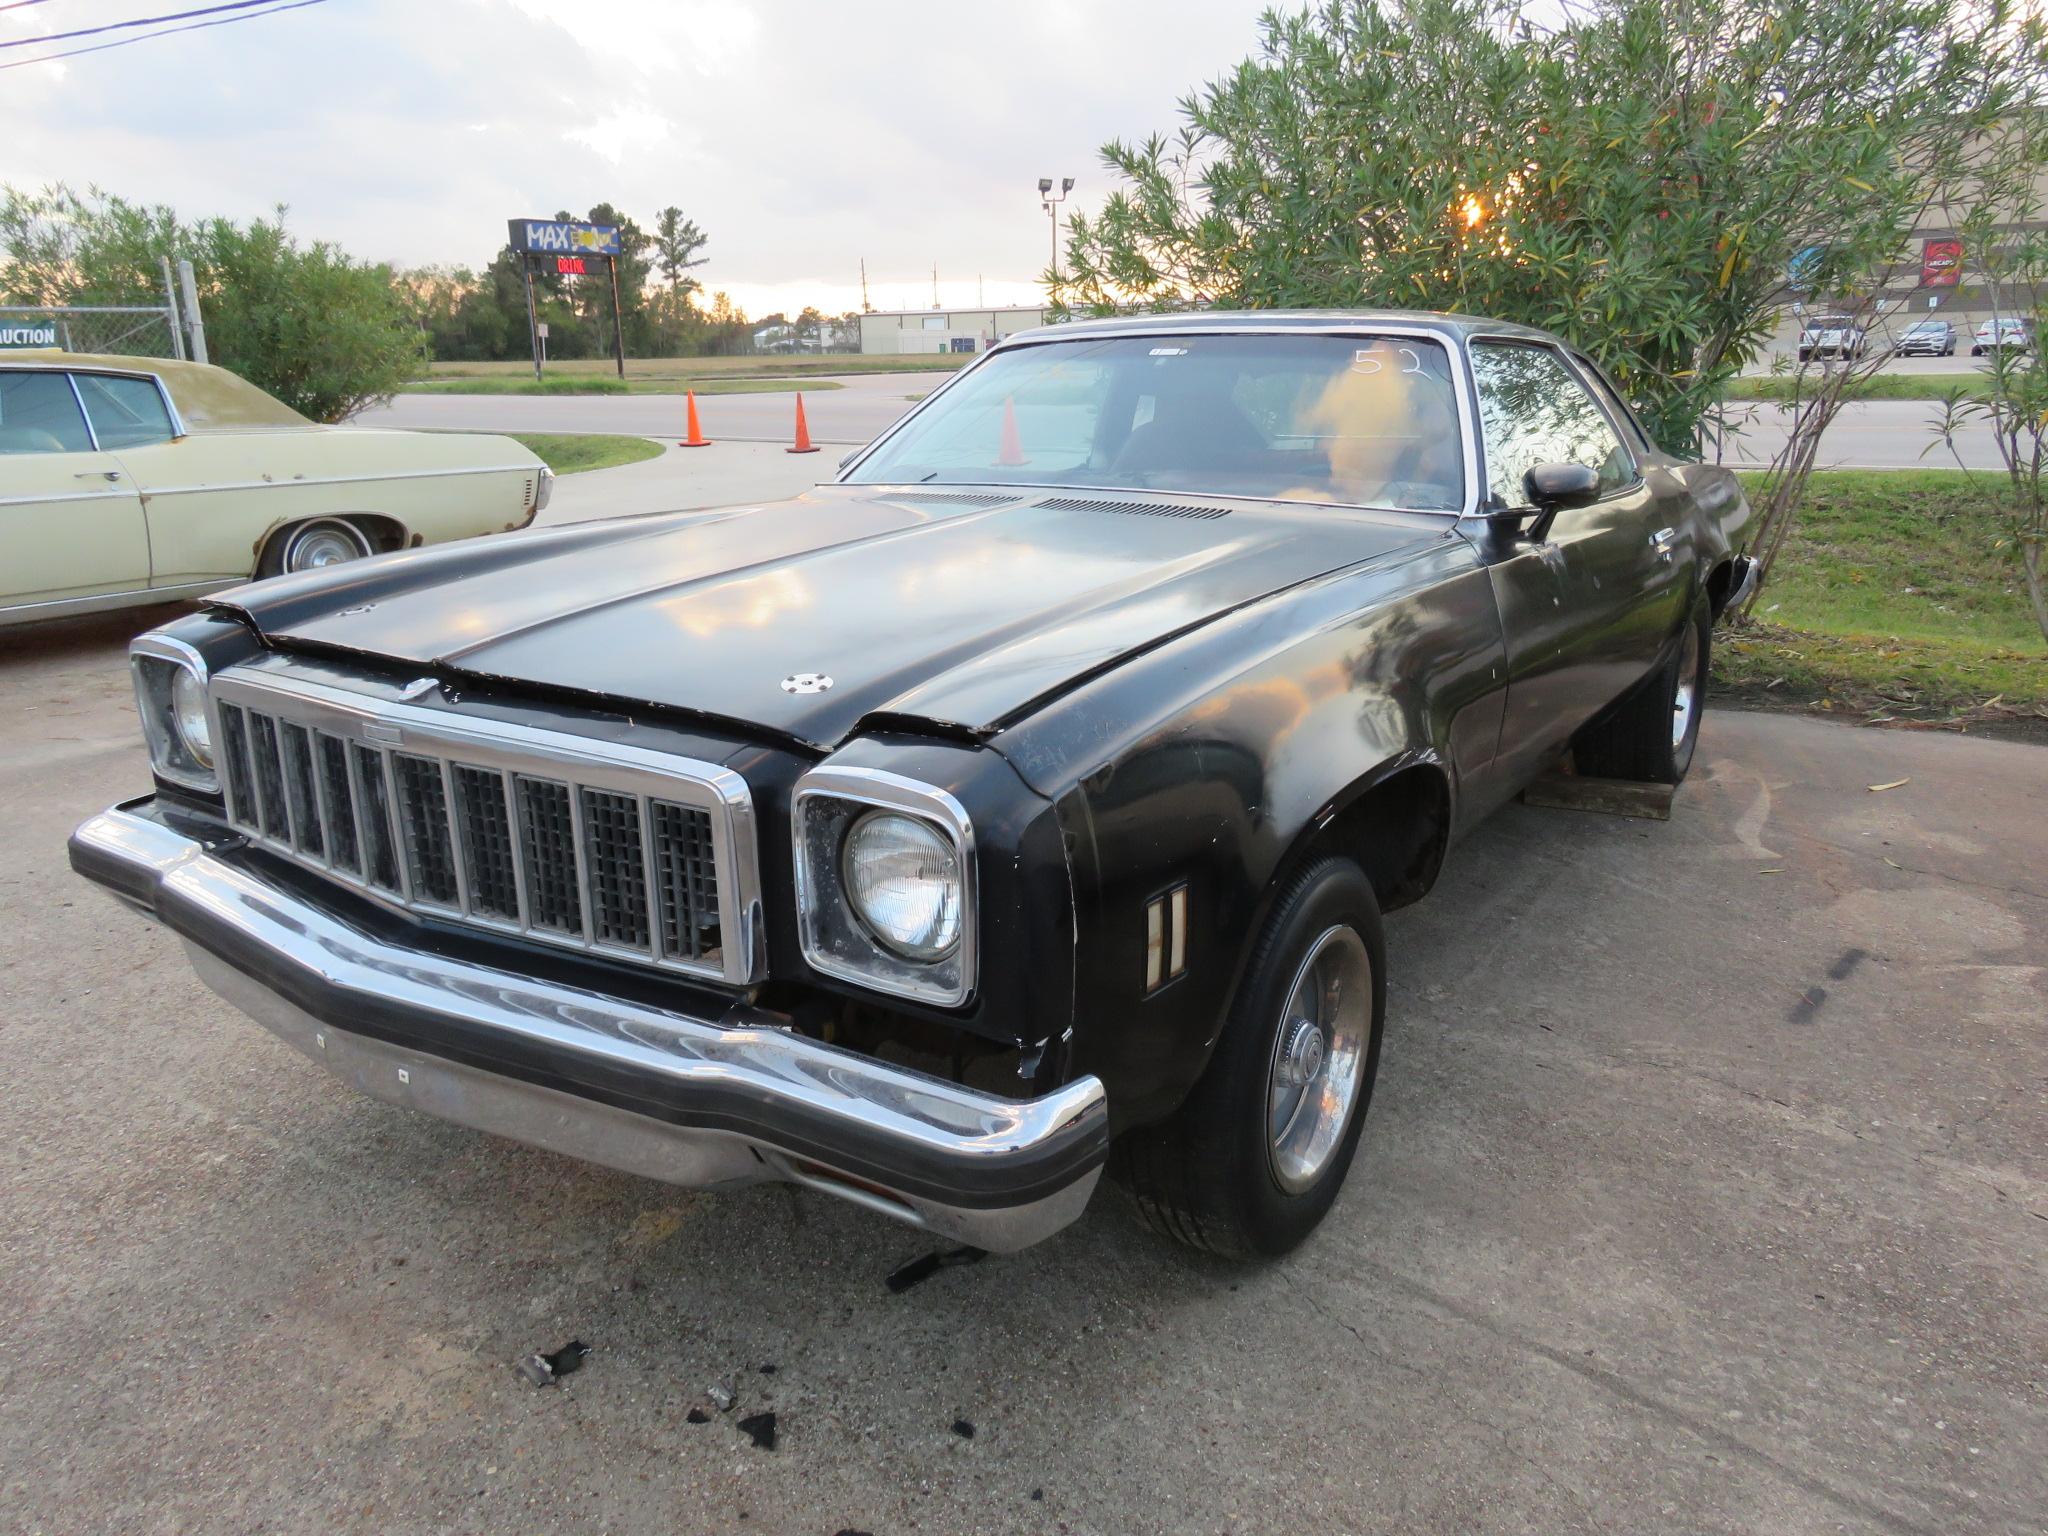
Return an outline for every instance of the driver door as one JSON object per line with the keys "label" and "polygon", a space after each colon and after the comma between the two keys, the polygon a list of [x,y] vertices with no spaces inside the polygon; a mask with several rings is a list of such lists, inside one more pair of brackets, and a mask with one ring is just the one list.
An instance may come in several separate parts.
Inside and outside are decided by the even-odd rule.
{"label": "driver door", "polygon": [[1474,341],[1470,347],[1486,461],[1486,490],[1492,505],[1506,509],[1528,505],[1523,476],[1539,463],[1578,463],[1597,470],[1602,494],[1592,504],[1560,511],[1539,538],[1494,527],[1481,537],[1506,642],[1507,688],[1496,766],[1503,779],[1519,781],[1531,775],[1581,727],[1622,693],[1653,663],[1661,635],[1641,625],[1645,594],[1661,586],[1661,571],[1671,558],[1670,530],[1657,526],[1658,503],[1631,448],[1564,357],[1550,345],[1518,341]]}

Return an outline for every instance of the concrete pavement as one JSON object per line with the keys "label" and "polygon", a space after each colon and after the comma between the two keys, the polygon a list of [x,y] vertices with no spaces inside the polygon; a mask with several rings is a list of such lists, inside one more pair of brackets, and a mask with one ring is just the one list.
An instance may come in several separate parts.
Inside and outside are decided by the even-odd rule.
{"label": "concrete pavement", "polygon": [[830,449],[809,455],[794,455],[774,443],[728,441],[706,449],[683,449],[669,439],[664,455],[632,464],[559,476],[549,506],[536,521],[542,526],[600,518],[733,504],[792,496],[836,475],[838,453]]}
{"label": "concrete pavement", "polygon": [[[621,433],[674,441],[684,429],[684,398],[679,394],[564,396],[414,394],[397,396],[389,405],[360,413],[354,420],[360,424],[457,430]],[[917,374],[843,376],[840,389],[803,394],[813,440],[845,451],[870,441],[926,394],[944,382],[949,375]],[[789,444],[794,438],[794,391],[700,395],[698,403],[705,434],[716,441],[748,440]],[[820,455],[835,462],[839,453]]]}
{"label": "concrete pavement", "polygon": [[[1390,1024],[1378,1093],[1350,1185],[1323,1231],[1287,1263],[1248,1269],[1199,1260],[1142,1231],[1107,1186],[1081,1224],[1041,1247],[888,1294],[882,1276],[931,1242],[877,1216],[787,1188],[695,1195],[481,1137],[355,1096],[219,1004],[190,977],[177,941],[69,874],[62,842],[77,819],[148,784],[121,649],[149,613],[23,631],[2,647],[0,1011],[10,1073],[0,1218],[8,1412],[0,1417],[0,1501],[18,1530],[1022,1532],[1865,1532],[2038,1533],[2048,1501],[2047,837],[2040,748],[1710,711],[1695,773],[1666,824],[1511,807],[1456,850],[1438,890],[1389,922]],[[513,1375],[515,1359],[575,1339],[594,1347],[581,1373],[538,1392]],[[776,1450],[754,1450],[733,1421],[761,1409],[779,1415]],[[724,1381],[741,1405],[721,1415],[703,1394]]]}

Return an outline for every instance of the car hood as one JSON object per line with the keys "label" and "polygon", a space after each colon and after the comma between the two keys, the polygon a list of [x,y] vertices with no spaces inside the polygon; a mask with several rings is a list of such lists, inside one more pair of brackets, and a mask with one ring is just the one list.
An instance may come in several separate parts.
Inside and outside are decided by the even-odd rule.
{"label": "car hood", "polygon": [[478,540],[239,587],[210,601],[243,616],[272,644],[381,658],[441,675],[566,690],[616,702],[673,708],[828,749],[866,726],[921,725],[985,735],[1120,660],[1275,591],[1442,535],[1443,520],[1315,507],[1178,507],[1157,498],[888,493],[827,487],[784,503],[603,522]]}

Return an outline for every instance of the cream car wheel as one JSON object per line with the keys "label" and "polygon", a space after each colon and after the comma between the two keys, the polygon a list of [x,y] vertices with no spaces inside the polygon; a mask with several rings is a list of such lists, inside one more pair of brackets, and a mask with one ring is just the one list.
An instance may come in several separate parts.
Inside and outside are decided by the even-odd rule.
{"label": "cream car wheel", "polygon": [[287,573],[310,571],[367,557],[371,552],[367,538],[352,524],[335,520],[322,520],[302,525],[286,533],[279,564],[280,571]]}

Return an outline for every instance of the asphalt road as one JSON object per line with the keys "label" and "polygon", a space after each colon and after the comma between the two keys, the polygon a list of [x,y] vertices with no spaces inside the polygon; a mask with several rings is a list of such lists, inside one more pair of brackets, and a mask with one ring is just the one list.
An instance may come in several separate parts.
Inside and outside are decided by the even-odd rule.
{"label": "asphalt road", "polygon": [[[149,613],[9,635],[1,642],[0,997],[8,1066],[0,1506],[18,1531],[246,1531],[1490,1532],[2039,1533],[2048,1503],[2048,880],[2040,748],[1780,717],[1709,713],[1696,772],[1667,824],[1511,807],[1460,847],[1432,897],[1390,920],[1391,1021],[1378,1095],[1350,1185],[1323,1231],[1287,1263],[1247,1269],[1197,1259],[1141,1231],[1112,1190],[1053,1242],[889,1294],[884,1274],[932,1245],[884,1218],[790,1189],[697,1196],[489,1139],[354,1096],[218,1003],[190,977],[176,941],[69,874],[62,841],[79,818],[147,786],[121,651]],[[513,1375],[518,1357],[576,1339],[594,1347],[581,1373],[541,1391]],[[734,1421],[762,1409],[778,1415],[776,1449],[755,1450]],[[725,1381],[741,1405],[718,1414],[704,1391]]]}
{"label": "asphalt road", "polygon": [[[673,440],[683,428],[682,397],[659,395],[597,396],[476,396],[425,394],[400,396],[389,405],[357,417],[362,424],[458,430],[621,433]],[[1939,408],[1928,402],[1871,401],[1848,404],[1830,429],[1820,457],[1822,467],[1955,467],[1956,461],[1937,439],[1931,422]],[[806,394],[806,412],[813,439],[844,451],[870,441],[943,380],[942,375],[850,375],[841,390]],[[785,393],[704,396],[698,401],[705,431],[713,440],[788,442],[793,434],[793,399]],[[1727,463],[1765,465],[1784,441],[1783,410],[1768,403],[1731,410],[1732,433],[1723,451]],[[1989,429],[1974,425],[1959,437],[1962,463],[1973,469],[1997,469],[2000,463]],[[834,455],[822,456],[828,474]]]}

